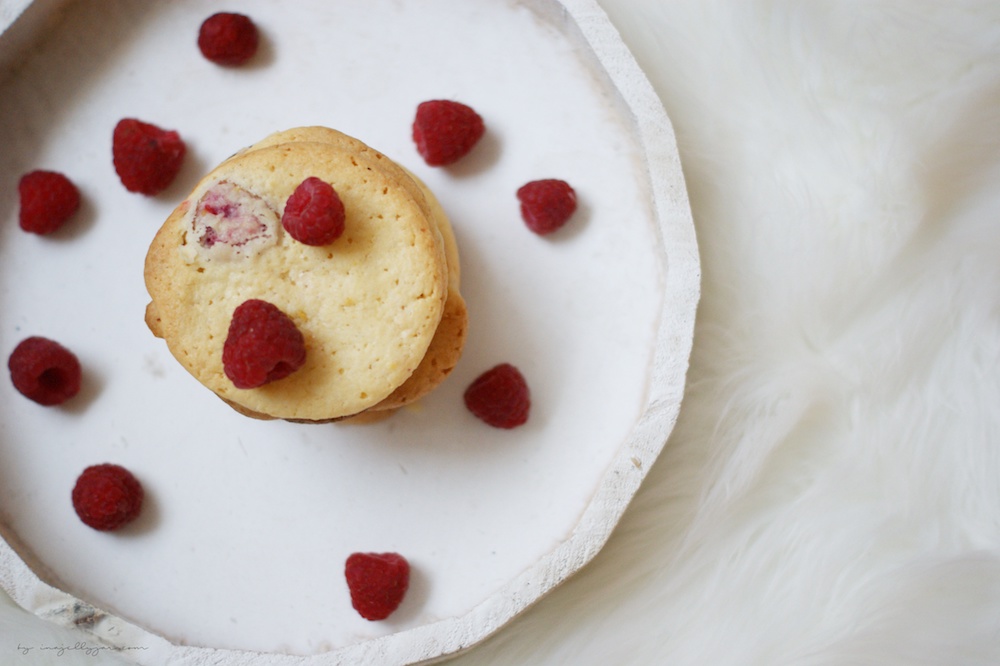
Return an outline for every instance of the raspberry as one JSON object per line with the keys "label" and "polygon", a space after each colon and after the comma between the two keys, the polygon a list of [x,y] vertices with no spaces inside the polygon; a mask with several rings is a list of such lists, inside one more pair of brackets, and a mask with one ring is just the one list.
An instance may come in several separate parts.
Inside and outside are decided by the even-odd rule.
{"label": "raspberry", "polygon": [[225,374],[237,388],[244,389],[256,388],[288,376],[304,364],[306,355],[304,338],[290,317],[270,302],[252,298],[235,308],[223,350],[223,363]]}
{"label": "raspberry", "polygon": [[576,210],[576,194],[572,187],[563,180],[553,179],[545,179],[529,182],[517,190],[517,197],[521,204],[520,208],[522,217],[529,229],[538,234],[543,235],[551,233],[563,226]]}
{"label": "raspberry", "polygon": [[507,362],[492,368],[483,373],[469,385],[464,394],[465,405],[474,415],[489,425],[499,428],[510,429],[522,425],[527,421],[530,409],[530,392],[524,377],[517,368]]}
{"label": "raspberry", "polygon": [[101,531],[115,530],[134,520],[140,513],[144,497],[144,491],[138,480],[125,468],[115,464],[105,463],[88,467],[80,474],[72,491],[72,504],[78,516],[84,524]]}
{"label": "raspberry", "polygon": [[345,218],[344,206],[334,188],[328,183],[316,177],[309,177],[299,184],[287,201],[281,220],[283,228],[296,240],[309,246],[323,246],[331,243],[341,236],[344,230]]}
{"label": "raspberry", "polygon": [[198,36],[197,44],[204,57],[214,63],[226,66],[239,66],[249,60],[257,51],[259,39],[258,31],[253,21],[245,15],[235,13],[221,12],[208,17],[201,25]]}
{"label": "raspberry", "polygon": [[81,368],[76,356],[60,344],[44,337],[34,336],[26,339],[17,345],[9,358],[8,365],[14,387],[23,395],[36,403],[46,406],[58,405],[70,399],[79,392],[81,381]]}
{"label": "raspberry", "polygon": [[164,130],[154,125],[127,117],[117,124],[113,133],[113,161],[116,171],[127,190],[149,196],[157,194],[170,185],[180,170],[186,150],[185,144],[176,131]]}
{"label": "raspberry", "polygon": [[52,233],[69,220],[78,209],[80,204],[80,195],[76,186],[63,174],[50,171],[36,170],[21,176],[18,187],[20,202],[19,225],[25,231],[42,235]]}
{"label": "raspberry", "polygon": [[412,136],[419,153],[429,166],[445,166],[455,162],[470,152],[486,131],[483,120],[471,107],[457,102],[445,100],[433,100],[424,102],[418,105],[412,129]]}
{"label": "raspberry", "polygon": [[395,611],[402,602],[409,585],[410,567],[406,559],[397,553],[354,553],[346,559],[345,574],[351,597],[352,605],[363,618],[373,621],[385,619]]}

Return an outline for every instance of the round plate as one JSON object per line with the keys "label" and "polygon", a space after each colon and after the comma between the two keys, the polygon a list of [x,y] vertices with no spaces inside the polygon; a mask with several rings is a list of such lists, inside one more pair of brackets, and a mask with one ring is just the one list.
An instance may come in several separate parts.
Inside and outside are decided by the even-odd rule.
{"label": "round plate", "polygon": [[[195,34],[208,12],[204,2],[141,3],[118,0],[67,5],[0,83],[0,145],[4,146],[0,203],[0,349],[5,354],[29,334],[54,338],[77,353],[86,374],[82,394],[61,408],[41,408],[0,383],[0,580],[18,604],[56,622],[76,626],[140,664],[416,663],[456,653],[480,641],[588,562],[602,547],[672,429],[682,396],[699,286],[697,249],[672,130],[662,106],[600,9],[591,0],[472,3],[455,0],[373,0],[363,3],[247,1],[239,5],[263,30],[262,50],[249,65],[233,70],[206,62],[195,47]],[[278,129],[314,124],[334,127],[366,142],[413,170],[434,190],[453,222],[462,257],[462,288],[470,313],[468,346],[458,368],[434,394],[381,424],[312,426],[241,418],[188,376],[144,325],[143,259],[152,234],[203,173],[235,151]],[[125,192],[110,163],[110,131],[122,117],[135,117],[180,132],[190,151],[177,182],[154,199]],[[68,498],[80,470],[102,461],[125,465],[139,477],[149,497],[140,520],[119,533],[97,533],[78,522]],[[473,153],[448,170],[424,166],[409,137],[415,105],[435,97],[462,100],[483,114],[489,132]],[[351,608],[342,563],[354,551],[396,551],[414,567],[411,588],[401,607],[386,622],[366,622]],[[85,203],[71,224],[50,238],[24,234],[17,225],[16,181],[35,168],[59,170],[79,184]],[[464,410],[462,391],[478,374],[502,361],[518,365],[532,387],[532,413],[527,425],[510,431],[489,428]],[[526,181],[549,177],[566,179],[578,192],[580,207],[570,225],[549,237],[534,236],[521,222],[514,191]]]}

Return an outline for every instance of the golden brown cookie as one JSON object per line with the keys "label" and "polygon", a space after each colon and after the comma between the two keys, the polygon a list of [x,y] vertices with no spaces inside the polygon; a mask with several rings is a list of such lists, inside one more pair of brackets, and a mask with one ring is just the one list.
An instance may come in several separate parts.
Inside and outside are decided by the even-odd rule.
{"label": "golden brown cookie", "polygon": [[448,271],[448,294],[443,318],[425,357],[411,377],[384,400],[369,409],[374,410],[393,410],[417,400],[431,391],[445,379],[455,367],[463,351],[467,328],[467,312],[465,303],[460,293],[460,265],[458,247],[450,221],[434,195],[421,180],[408,170],[354,138],[332,129],[319,126],[309,126],[290,129],[274,133],[236,154],[234,158],[259,149],[287,143],[317,142],[333,145],[369,159],[369,164],[385,172],[413,195],[425,199],[429,216],[439,230],[443,240]]}
{"label": "golden brown cookie", "polygon": [[[451,291],[451,278],[439,221],[432,220],[426,198],[390,175],[395,169],[378,166],[386,158],[356,149],[355,143],[298,141],[273,144],[242,151],[213,170],[167,220],[152,242],[146,261],[145,278],[152,302],[147,310],[147,323],[191,374],[242,413],[293,420],[324,421],[354,415],[381,403],[407,382],[424,359],[445,316]],[[306,365],[288,377],[255,389],[236,389],[222,371],[221,351],[234,307],[253,297],[272,302],[293,319],[306,339]],[[301,245],[281,230],[280,215],[288,195],[309,175],[331,182],[343,201],[347,215],[344,235],[326,247]]]}
{"label": "golden brown cookie", "polygon": [[438,386],[453,370],[461,357],[467,333],[468,316],[465,302],[459,291],[460,269],[457,243],[449,220],[435,197],[423,183],[411,174],[412,178],[422,190],[432,211],[432,217],[436,222],[443,238],[449,278],[448,292],[444,314],[426,355],[412,376],[384,400],[374,406],[371,410],[395,409],[418,400]]}

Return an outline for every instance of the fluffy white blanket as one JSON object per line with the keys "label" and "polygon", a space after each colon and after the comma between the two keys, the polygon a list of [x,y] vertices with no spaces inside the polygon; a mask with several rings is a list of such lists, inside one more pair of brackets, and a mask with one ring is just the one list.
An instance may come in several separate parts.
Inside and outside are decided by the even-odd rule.
{"label": "fluffy white blanket", "polygon": [[[601,0],[658,91],[675,125],[699,237],[704,279],[687,394],[675,432],[619,528],[592,564],[487,642],[453,661],[456,666],[523,664],[947,665],[1000,664],[1000,186],[1000,4],[992,0]],[[94,656],[66,654],[50,663],[96,663]],[[21,631],[22,616],[0,604],[7,625]],[[20,663],[9,650],[2,662]]]}
{"label": "fluffy white blanket", "polygon": [[814,0],[601,0],[656,88],[675,126],[699,239],[704,277],[689,384],[678,427],[608,546],[589,567],[458,664],[880,665],[901,664],[1000,664],[1000,124],[1000,4],[987,0]]}

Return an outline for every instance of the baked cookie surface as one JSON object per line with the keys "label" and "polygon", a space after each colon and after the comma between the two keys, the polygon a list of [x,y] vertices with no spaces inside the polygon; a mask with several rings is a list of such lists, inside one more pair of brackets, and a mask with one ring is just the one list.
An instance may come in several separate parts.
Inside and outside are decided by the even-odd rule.
{"label": "baked cookie surface", "polygon": [[[420,366],[443,320],[452,285],[440,224],[431,217],[427,200],[406,181],[402,185],[376,152],[358,150],[359,142],[281,141],[241,151],[208,174],[170,216],[155,237],[146,258],[145,281],[152,300],[146,318],[153,332],[164,339],[173,355],[198,380],[243,413],[294,420],[325,421],[356,414],[381,403],[406,382]],[[224,374],[221,352],[234,308],[252,297],[271,302],[292,318],[306,339],[306,364],[290,376],[255,389],[237,390]],[[345,204],[345,234],[329,245],[314,248],[297,242],[281,229],[280,219],[285,201],[299,183],[311,175],[331,183]]]}
{"label": "baked cookie surface", "polygon": [[369,164],[385,172],[415,197],[424,201],[429,219],[434,223],[442,238],[448,272],[448,293],[442,320],[423,360],[411,376],[389,396],[368,410],[373,411],[395,410],[428,394],[449,375],[460,359],[466,337],[468,316],[465,302],[460,293],[460,262],[457,242],[449,219],[432,191],[412,172],[354,138],[332,129],[320,126],[307,126],[276,132],[238,153],[235,157],[263,148],[290,143],[312,142],[328,144],[370,159]]}

